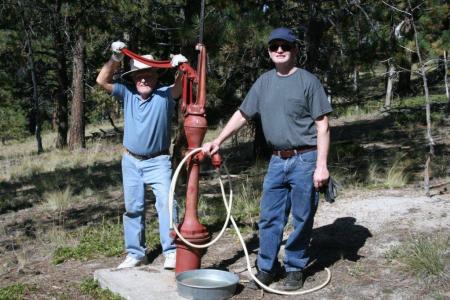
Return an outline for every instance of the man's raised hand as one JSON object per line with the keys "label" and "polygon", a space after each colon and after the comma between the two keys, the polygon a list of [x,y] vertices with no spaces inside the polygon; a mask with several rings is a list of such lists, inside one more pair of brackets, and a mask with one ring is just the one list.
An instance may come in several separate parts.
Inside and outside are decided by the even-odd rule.
{"label": "man's raised hand", "polygon": [[116,41],[111,44],[112,57],[111,55],[111,57],[114,61],[119,62],[123,60],[124,54],[122,53],[122,49],[125,48],[126,48],[126,44],[124,42],[120,41]]}
{"label": "man's raised hand", "polygon": [[177,67],[179,64],[184,63],[188,61],[186,57],[185,56],[181,54],[179,54],[172,56],[171,61],[172,68],[173,67]]}

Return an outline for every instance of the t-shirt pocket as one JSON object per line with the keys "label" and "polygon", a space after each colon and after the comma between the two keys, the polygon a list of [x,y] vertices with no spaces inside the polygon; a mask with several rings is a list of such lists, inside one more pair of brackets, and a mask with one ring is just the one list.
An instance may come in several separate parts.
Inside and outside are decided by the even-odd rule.
{"label": "t-shirt pocket", "polygon": [[285,106],[285,111],[286,115],[291,117],[295,119],[297,119],[305,117],[309,115],[308,108],[304,97],[291,97],[286,99]]}

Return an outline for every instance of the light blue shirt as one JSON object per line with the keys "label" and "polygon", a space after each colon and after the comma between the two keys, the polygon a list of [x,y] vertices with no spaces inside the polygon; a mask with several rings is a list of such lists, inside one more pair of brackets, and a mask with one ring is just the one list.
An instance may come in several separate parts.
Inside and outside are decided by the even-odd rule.
{"label": "light blue shirt", "polygon": [[147,155],[164,150],[169,149],[171,138],[171,121],[174,110],[175,102],[172,98],[171,93],[171,87],[165,86],[156,88],[148,99],[141,100],[141,98],[137,91],[126,86],[120,83],[114,83],[112,95],[122,100],[124,111],[124,133],[123,144],[125,148],[134,153],[141,155]]}

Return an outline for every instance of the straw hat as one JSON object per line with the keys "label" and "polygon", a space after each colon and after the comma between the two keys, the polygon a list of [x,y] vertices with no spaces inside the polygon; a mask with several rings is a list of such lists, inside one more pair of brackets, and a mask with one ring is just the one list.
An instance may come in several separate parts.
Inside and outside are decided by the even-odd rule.
{"label": "straw hat", "polygon": [[[131,61],[130,71],[125,72],[121,75],[122,79],[129,80],[131,80],[133,74],[141,71],[146,70],[154,69],[154,71],[159,70],[133,59]],[[142,55],[142,57],[150,60],[154,60],[154,57],[150,54],[146,54],[148,55]]]}

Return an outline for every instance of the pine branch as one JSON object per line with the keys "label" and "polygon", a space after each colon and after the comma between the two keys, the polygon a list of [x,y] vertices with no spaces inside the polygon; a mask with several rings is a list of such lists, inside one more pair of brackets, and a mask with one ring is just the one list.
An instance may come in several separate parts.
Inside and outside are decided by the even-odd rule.
{"label": "pine branch", "polygon": [[386,1],[382,1],[384,4],[392,8],[393,9],[408,15],[411,16],[411,14],[406,11],[400,9],[390,4],[385,2]]}

